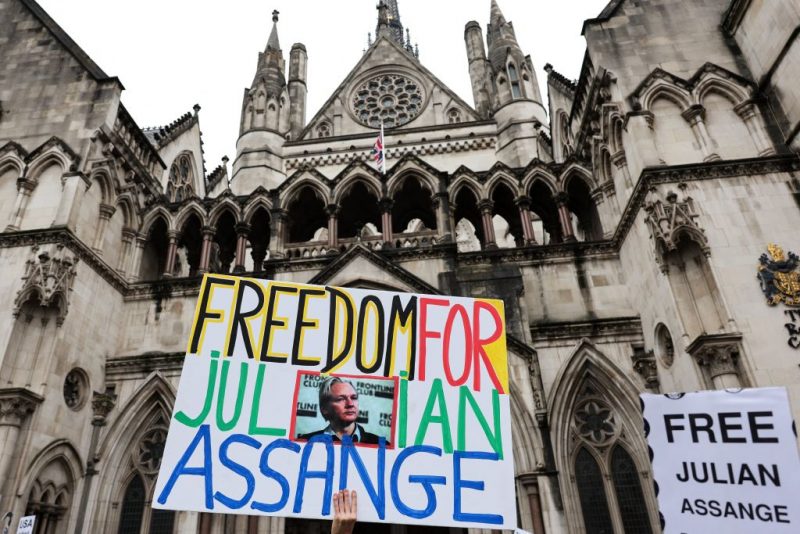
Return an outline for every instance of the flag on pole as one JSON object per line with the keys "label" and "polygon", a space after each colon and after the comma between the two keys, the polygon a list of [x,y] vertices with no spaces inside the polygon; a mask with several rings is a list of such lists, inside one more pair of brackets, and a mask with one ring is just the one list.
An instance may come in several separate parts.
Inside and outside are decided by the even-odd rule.
{"label": "flag on pole", "polygon": [[381,122],[381,127],[379,136],[375,142],[371,153],[377,165],[378,169],[381,174],[386,174],[385,157],[384,132],[383,122]]}

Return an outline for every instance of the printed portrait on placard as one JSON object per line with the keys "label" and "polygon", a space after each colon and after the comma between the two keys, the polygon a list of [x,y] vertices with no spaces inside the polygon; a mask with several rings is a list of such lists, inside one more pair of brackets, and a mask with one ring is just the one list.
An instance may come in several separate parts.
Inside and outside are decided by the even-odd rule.
{"label": "printed portrait on placard", "polygon": [[349,435],[355,444],[370,445],[377,445],[380,438],[384,438],[389,446],[391,444],[395,407],[395,379],[370,378],[347,376],[326,376],[310,373],[298,373],[293,437],[299,440],[306,440],[316,435],[325,434],[330,435],[334,442],[341,442],[343,435]]}

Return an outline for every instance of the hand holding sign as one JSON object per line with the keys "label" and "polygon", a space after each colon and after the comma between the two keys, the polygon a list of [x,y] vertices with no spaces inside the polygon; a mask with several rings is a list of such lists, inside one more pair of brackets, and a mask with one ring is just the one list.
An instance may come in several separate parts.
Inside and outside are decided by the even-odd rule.
{"label": "hand holding sign", "polygon": [[334,514],[334,518],[331,530],[331,534],[352,534],[357,518],[357,495],[355,491],[349,491],[345,489],[335,493],[333,498]]}

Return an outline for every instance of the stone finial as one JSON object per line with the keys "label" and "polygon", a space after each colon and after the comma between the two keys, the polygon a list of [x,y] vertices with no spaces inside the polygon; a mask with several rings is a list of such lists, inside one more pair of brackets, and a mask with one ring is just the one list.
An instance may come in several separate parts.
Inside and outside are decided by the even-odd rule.
{"label": "stone finial", "polygon": [[280,14],[278,10],[273,10],[272,15],[272,19],[273,23],[277,23],[279,19],[279,14]]}

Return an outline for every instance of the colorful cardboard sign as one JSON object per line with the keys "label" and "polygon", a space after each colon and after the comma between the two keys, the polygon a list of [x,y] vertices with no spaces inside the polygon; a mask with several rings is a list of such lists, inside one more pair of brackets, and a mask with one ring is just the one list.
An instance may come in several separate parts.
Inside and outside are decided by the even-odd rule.
{"label": "colorful cardboard sign", "polygon": [[647,439],[650,449],[664,534],[700,534],[710,532],[740,533],[767,532],[779,534],[800,532],[800,461],[795,430],[786,390],[782,388],[764,388],[663,395],[641,394]]}
{"label": "colorful cardboard sign", "polygon": [[208,274],[203,282],[153,502],[155,508],[207,512],[317,518],[332,518],[332,492],[345,488],[359,491],[359,521],[515,529],[516,515],[504,310],[500,301],[315,286]]}

